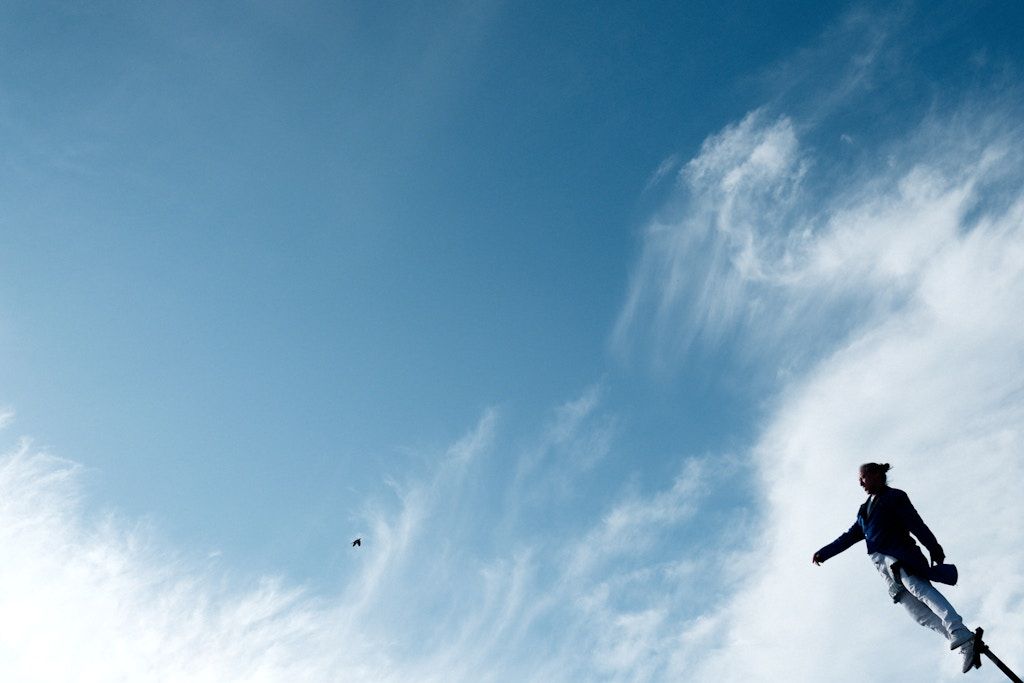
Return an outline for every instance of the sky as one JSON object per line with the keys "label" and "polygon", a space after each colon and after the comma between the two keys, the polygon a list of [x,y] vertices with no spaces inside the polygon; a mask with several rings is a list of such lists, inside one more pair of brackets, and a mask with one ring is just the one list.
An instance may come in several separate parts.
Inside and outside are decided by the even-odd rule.
{"label": "sky", "polygon": [[[0,4],[0,598],[0,679],[16,681],[770,681],[961,680],[958,657],[894,606],[860,545],[816,568],[810,555],[849,527],[864,496],[855,479],[861,462],[891,462],[891,483],[907,492],[960,571],[960,585],[942,591],[1010,666],[1024,669],[1024,500],[1024,129],[1024,7],[1010,0],[972,3],[629,3],[13,2]],[[971,680],[1002,680],[990,663]]]}

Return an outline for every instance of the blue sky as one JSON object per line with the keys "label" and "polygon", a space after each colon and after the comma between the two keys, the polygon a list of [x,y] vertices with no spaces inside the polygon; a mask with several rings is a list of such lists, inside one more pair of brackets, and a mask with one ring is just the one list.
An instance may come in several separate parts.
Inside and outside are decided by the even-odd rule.
{"label": "blue sky", "polygon": [[[906,681],[952,678],[956,665],[879,600],[874,613],[857,607],[883,591],[858,549],[817,570],[805,560],[850,523],[860,498],[853,476],[860,461],[889,461],[961,568],[999,566],[999,590],[968,580],[956,603],[1024,649],[1024,627],[1008,618],[1024,599],[1017,509],[1009,485],[1024,467],[1020,453],[1022,256],[1021,7],[1010,2],[929,4],[721,3],[524,4],[158,3],[7,3],[0,12],[0,405],[5,405],[4,552],[25,555],[8,573],[0,606],[17,615],[22,595],[55,595],[33,623],[74,643],[57,661],[11,644],[8,677],[58,681],[70,669],[97,680],[674,680],[746,680],[768,672],[816,681],[840,660],[847,680],[864,680],[864,657],[898,634],[911,650],[884,658]],[[820,644],[799,656],[777,643],[779,630]],[[122,658],[94,657],[100,639],[118,643]],[[983,540],[970,531],[995,519],[1008,522]],[[973,497],[1004,502],[972,519]],[[873,636],[847,642],[863,621]],[[965,456],[985,466],[962,473]]]}

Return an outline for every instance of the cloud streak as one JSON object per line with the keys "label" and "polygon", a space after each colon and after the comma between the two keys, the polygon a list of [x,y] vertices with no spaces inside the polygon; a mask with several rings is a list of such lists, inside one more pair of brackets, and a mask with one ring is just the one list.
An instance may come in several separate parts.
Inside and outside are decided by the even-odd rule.
{"label": "cloud streak", "polygon": [[769,279],[772,253],[779,248],[778,237],[765,229],[765,225],[778,225],[787,218],[794,192],[806,170],[797,153],[795,129],[787,117],[770,120],[764,111],[756,111],[704,142],[700,154],[686,165],[680,176],[687,200],[686,214],[674,222],[657,222],[648,228],[643,249],[613,334],[613,345],[621,352],[627,352],[638,330],[648,330],[658,362],[669,363],[697,342],[715,343],[736,318],[747,314],[748,288]]}
{"label": "cloud streak", "polygon": [[[896,486],[906,487],[962,572],[963,584],[950,593],[971,624],[984,625],[1003,652],[1022,651],[1024,631],[1016,616],[1024,602],[1021,508],[1015,487],[1024,469],[1019,447],[1024,414],[1024,334],[1018,322],[1024,299],[1024,159],[1011,118],[932,121],[844,185],[811,201],[805,190],[816,160],[802,145],[795,121],[758,111],[710,138],[679,178],[691,202],[679,218],[650,230],[617,332],[627,346],[653,327],[663,360],[729,334],[746,340],[760,366],[780,370],[763,431],[745,457],[682,458],[672,481],[650,490],[629,481],[570,517],[563,514],[602,463],[630,457],[602,383],[552,410],[533,438],[509,435],[501,411],[489,409],[466,435],[431,456],[426,474],[393,479],[388,496],[368,502],[360,521],[368,539],[336,594],[314,594],[282,577],[238,577],[216,562],[165,547],[154,530],[114,516],[95,518],[84,513],[77,466],[20,443],[0,460],[0,578],[0,679],[30,681],[197,681],[864,680],[882,669],[910,681],[958,677],[954,657],[889,603],[883,586],[856,549],[816,569],[809,554],[848,525],[859,500],[852,473],[866,460],[892,461]],[[758,496],[748,507],[721,508],[716,492],[739,487],[750,463]],[[966,127],[975,133],[937,152],[934,140],[953,138]]]}
{"label": "cloud streak", "polygon": [[1024,624],[1012,616],[1024,599],[1021,519],[1024,511],[1016,490],[1024,464],[1019,444],[1024,416],[1024,333],[1018,313],[1024,309],[1024,159],[1015,109],[995,107],[929,119],[870,166],[852,170],[845,185],[807,192],[807,174],[815,160],[801,148],[792,122],[756,112],[707,141],[682,178],[687,207],[682,217],[649,231],[615,335],[620,349],[646,341],[659,359],[679,359],[695,348],[734,334],[761,368],[777,371],[770,418],[750,456],[758,472],[761,525],[741,561],[745,576],[731,597],[693,622],[682,639],[683,660],[699,662],[693,680],[868,680],[880,671],[907,680],[942,680],[960,675],[953,658],[940,656],[943,646],[887,604],[883,588],[858,547],[818,570],[809,564],[809,554],[849,526],[860,498],[853,477],[861,461],[892,462],[896,486],[905,486],[962,571],[963,584],[949,592],[971,625],[984,625],[1005,653],[1020,652],[1024,643]]}
{"label": "cloud streak", "polygon": [[[530,519],[509,508],[490,515],[480,499],[514,495],[517,483],[486,485],[496,471],[523,472],[540,482],[547,471],[569,483],[588,474],[593,462],[615,448],[597,384],[553,411],[538,437],[539,450],[513,447],[502,433],[500,412],[487,409],[473,429],[439,454],[425,475],[392,481],[390,498],[369,502],[364,514],[365,544],[352,555],[358,565],[335,595],[314,594],[284,578],[240,576],[225,569],[220,559],[193,557],[165,546],[153,530],[114,516],[95,518],[84,513],[79,466],[38,451],[25,440],[0,460],[0,551],[11,560],[0,567],[0,627],[4,634],[0,678],[22,681],[253,681],[650,680],[667,670],[670,637],[689,617],[686,595],[697,590],[693,581],[715,556],[681,559],[665,549],[670,533],[689,533],[698,504],[729,471],[707,469],[701,461],[688,460],[664,489],[644,492],[629,484],[602,506],[597,516],[539,534]],[[528,500],[542,514],[558,509],[565,500]],[[504,529],[490,544],[479,540]]]}

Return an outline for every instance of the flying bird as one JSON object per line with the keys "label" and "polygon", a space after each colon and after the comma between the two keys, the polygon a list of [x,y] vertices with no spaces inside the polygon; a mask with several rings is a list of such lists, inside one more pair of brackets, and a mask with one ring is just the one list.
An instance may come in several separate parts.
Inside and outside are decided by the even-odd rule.
{"label": "flying bird", "polygon": [[351,542],[352,547],[361,546],[361,538],[358,538]]}

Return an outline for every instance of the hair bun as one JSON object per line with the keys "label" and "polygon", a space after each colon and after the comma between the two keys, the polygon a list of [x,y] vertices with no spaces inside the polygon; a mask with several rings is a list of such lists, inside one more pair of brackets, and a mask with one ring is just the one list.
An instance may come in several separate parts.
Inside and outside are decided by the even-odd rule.
{"label": "hair bun", "polygon": [[891,469],[891,465],[887,463],[881,465],[881,467],[882,471],[886,473]]}

